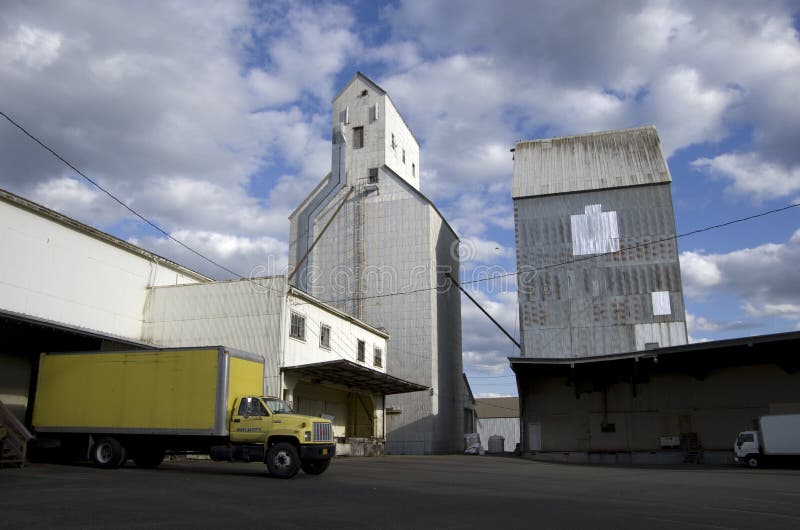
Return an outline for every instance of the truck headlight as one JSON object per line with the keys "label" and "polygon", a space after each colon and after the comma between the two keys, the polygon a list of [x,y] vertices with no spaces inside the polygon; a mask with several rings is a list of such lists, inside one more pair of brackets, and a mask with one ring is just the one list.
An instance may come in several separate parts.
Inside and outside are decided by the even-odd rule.
{"label": "truck headlight", "polygon": [[309,431],[305,431],[304,436],[304,441],[306,442],[310,442],[311,440],[311,432]]}

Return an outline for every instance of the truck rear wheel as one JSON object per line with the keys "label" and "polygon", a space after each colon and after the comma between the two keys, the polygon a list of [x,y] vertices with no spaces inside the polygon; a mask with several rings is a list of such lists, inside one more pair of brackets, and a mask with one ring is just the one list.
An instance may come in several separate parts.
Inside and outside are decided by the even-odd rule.
{"label": "truck rear wheel", "polygon": [[285,442],[279,442],[270,447],[267,452],[266,463],[269,473],[275,477],[287,479],[296,475],[300,468],[300,461],[297,449],[291,443]]}
{"label": "truck rear wheel", "polygon": [[163,462],[165,454],[164,453],[164,449],[157,447],[144,447],[136,449],[133,455],[133,460],[136,466],[142,468],[156,468]]}
{"label": "truck rear wheel", "polygon": [[755,468],[759,467],[760,463],[760,460],[758,456],[754,455],[748,455],[746,458],[746,464],[751,468]]}
{"label": "truck rear wheel", "polygon": [[326,460],[306,460],[301,463],[301,468],[306,474],[313,475],[319,475],[326,471],[330,464],[330,459]]}
{"label": "truck rear wheel", "polygon": [[91,456],[92,460],[96,466],[105,469],[115,469],[121,467],[127,459],[126,455],[126,451],[124,447],[119,441],[112,437],[102,437],[95,442],[91,449]]}

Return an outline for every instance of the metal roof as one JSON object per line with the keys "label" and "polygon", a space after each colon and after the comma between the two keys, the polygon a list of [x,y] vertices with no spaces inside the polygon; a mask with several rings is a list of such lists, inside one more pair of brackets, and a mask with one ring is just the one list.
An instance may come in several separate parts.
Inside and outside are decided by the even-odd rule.
{"label": "metal roof", "polygon": [[475,402],[475,411],[479,419],[498,418],[517,418],[520,416],[519,397],[499,397],[497,398],[478,398]]}
{"label": "metal roof", "polygon": [[518,142],[514,151],[514,165],[512,189],[512,198],[518,198],[601,189],[671,182],[671,177],[661,150],[660,141],[655,126],[640,127],[580,135]]}
{"label": "metal roof", "polygon": [[343,359],[339,360],[282,368],[282,372],[296,375],[310,379],[314,382],[335,384],[358,390],[373,392],[387,395],[421,391],[430,388],[425,386],[400,379],[395,377]]}
{"label": "metal roof", "polygon": [[546,358],[524,357],[509,357],[512,369],[519,366],[534,365],[542,366],[553,365],[562,365],[575,366],[585,364],[595,365],[631,359],[635,360],[646,359],[663,360],[672,357],[679,357],[683,354],[690,354],[690,359],[696,359],[703,354],[710,355],[718,355],[721,361],[725,359],[732,359],[732,354],[738,352],[747,352],[752,353],[757,350],[761,353],[791,351],[793,359],[800,364],[800,357],[794,354],[794,349],[800,338],[800,331],[789,332],[745,337],[696,343],[632,352],[592,357],[572,358]]}

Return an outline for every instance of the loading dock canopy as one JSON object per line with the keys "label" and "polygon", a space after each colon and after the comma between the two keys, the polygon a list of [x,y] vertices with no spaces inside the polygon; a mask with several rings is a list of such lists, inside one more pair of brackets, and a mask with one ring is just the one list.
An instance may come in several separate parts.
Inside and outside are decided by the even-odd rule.
{"label": "loading dock canopy", "polygon": [[336,384],[355,389],[386,395],[421,391],[430,388],[425,386],[400,379],[346,360],[337,360],[325,362],[282,368],[282,372],[310,379],[314,382]]}

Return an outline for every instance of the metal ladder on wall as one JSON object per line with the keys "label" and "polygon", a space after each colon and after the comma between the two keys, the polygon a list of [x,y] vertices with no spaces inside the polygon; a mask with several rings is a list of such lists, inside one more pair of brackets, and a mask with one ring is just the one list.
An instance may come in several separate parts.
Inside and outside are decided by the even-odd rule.
{"label": "metal ladder on wall", "polygon": [[22,423],[10,411],[2,401],[0,401],[0,467],[9,466],[23,467],[26,459],[27,444],[29,440],[33,439],[33,436]]}
{"label": "metal ladder on wall", "polygon": [[365,185],[359,184],[356,192],[356,196],[354,202],[354,271],[353,315],[358,319],[363,319],[363,299],[365,287],[364,282],[363,273],[365,257],[364,250],[364,233],[365,213],[362,201],[365,191]]}

